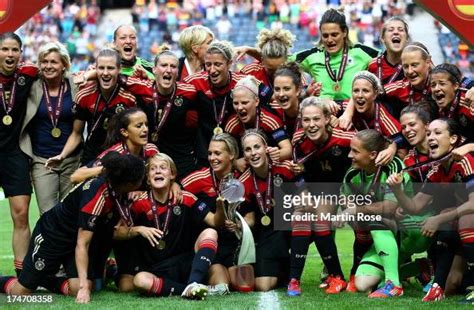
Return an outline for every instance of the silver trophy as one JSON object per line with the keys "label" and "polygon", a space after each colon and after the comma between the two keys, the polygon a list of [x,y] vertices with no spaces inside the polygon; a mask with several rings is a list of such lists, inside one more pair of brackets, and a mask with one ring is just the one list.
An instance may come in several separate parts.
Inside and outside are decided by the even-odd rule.
{"label": "silver trophy", "polygon": [[225,203],[225,215],[227,219],[233,222],[236,222],[236,214],[238,206],[244,201],[245,190],[243,185],[238,179],[230,178],[221,182],[220,191],[221,195],[224,199]]}

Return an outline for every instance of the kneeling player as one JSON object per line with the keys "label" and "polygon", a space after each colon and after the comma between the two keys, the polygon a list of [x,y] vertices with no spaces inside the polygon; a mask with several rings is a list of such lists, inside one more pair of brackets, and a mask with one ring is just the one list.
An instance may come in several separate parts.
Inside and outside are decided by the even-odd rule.
{"label": "kneeling player", "polygon": [[183,201],[178,204],[173,203],[171,192],[171,187],[174,183],[177,174],[176,167],[172,159],[164,153],[160,153],[151,158],[148,163],[148,182],[152,190],[142,195],[131,207],[131,215],[136,221],[134,226],[119,226],[115,233],[115,239],[127,239],[138,237],[136,241],[142,255],[138,258],[137,265],[140,270],[133,279],[135,288],[146,295],[159,296],[181,295],[186,298],[203,299],[207,294],[207,287],[201,284],[207,277],[209,267],[213,262],[217,248],[217,231],[211,228],[204,229],[196,239],[194,226],[199,225],[203,222],[212,227],[221,227],[224,223],[224,215],[222,205],[218,205],[215,213],[211,213],[207,205],[188,192],[183,192]]}
{"label": "kneeling player", "polygon": [[[45,287],[55,292],[76,296],[76,301],[80,303],[89,303],[92,283],[89,279],[101,278],[103,273],[103,267],[108,254],[104,249],[110,249],[110,243],[114,227],[118,221],[119,215],[126,206],[122,203],[126,198],[128,192],[135,190],[141,185],[145,171],[143,161],[132,155],[122,155],[112,152],[102,159],[104,170],[103,175],[81,184],[71,191],[65,199],[42,216],[39,220],[33,232],[28,252],[25,258],[23,269],[18,278],[10,277],[0,277],[0,291],[14,295],[24,295],[32,293],[39,286]],[[58,278],[54,276],[61,264],[65,267],[67,278]]]}

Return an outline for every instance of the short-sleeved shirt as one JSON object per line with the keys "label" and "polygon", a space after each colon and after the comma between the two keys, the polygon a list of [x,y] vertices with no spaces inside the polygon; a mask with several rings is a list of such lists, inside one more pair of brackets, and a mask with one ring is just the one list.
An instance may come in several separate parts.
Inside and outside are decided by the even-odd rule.
{"label": "short-sleeved shirt", "polygon": [[[326,98],[330,98],[334,100],[346,100],[352,97],[352,80],[356,73],[366,69],[373,58],[377,56],[379,52],[377,50],[361,44],[356,44],[348,49],[348,57],[346,66],[342,80],[339,83],[341,88],[337,93],[332,89],[335,83],[331,78],[326,69],[325,62],[325,50],[319,47],[315,47],[311,49],[300,52],[291,56],[290,59],[298,62],[304,71],[308,72],[316,82],[322,82],[321,97]],[[341,64],[342,59],[343,49],[337,53],[330,56],[330,66],[336,77]]]}
{"label": "short-sleeved shirt", "polygon": [[123,110],[136,106],[136,100],[135,96],[124,88],[119,81],[118,89],[115,93],[114,97],[107,103],[102,96],[97,82],[91,82],[80,88],[76,96],[76,118],[87,123],[88,135],[85,145],[82,157],[82,163],[87,163],[95,159],[104,149],[103,145],[107,134],[107,124],[111,117]]}
{"label": "short-sleeved shirt", "polygon": [[413,88],[408,80],[405,77],[405,79],[385,85],[385,93],[382,98],[383,103],[390,113],[397,119],[399,119],[401,110],[408,105],[413,104],[417,104],[423,101],[430,103],[430,109],[434,112],[436,105],[433,100],[431,96],[431,88],[427,83],[422,90]]}
{"label": "short-sleeved shirt", "polygon": [[306,182],[342,182],[347,169],[351,166],[351,161],[348,157],[350,150],[350,143],[355,133],[354,131],[345,131],[339,128],[333,128],[332,132],[327,141],[322,146],[318,146],[305,135],[303,129],[298,130],[295,134],[292,143],[296,151],[297,160],[302,158],[316,149],[318,149],[311,157],[304,162],[304,168],[303,177]]}
{"label": "short-sleeved shirt", "polygon": [[[257,110],[259,123],[256,128],[258,128],[264,132],[270,139],[269,143],[268,141],[269,146],[278,146],[278,143],[284,140],[289,139],[288,135],[284,129],[282,120],[277,116],[269,112],[265,108],[261,108]],[[226,123],[224,131],[227,132],[233,136],[239,141],[244,132],[247,128],[245,126],[240,120],[236,113],[230,116]]]}
{"label": "short-sleeved shirt", "polygon": [[371,119],[365,119],[363,115],[355,111],[352,121],[354,126],[357,130],[371,129],[375,129],[380,128],[380,133],[384,136],[391,139],[393,141],[399,146],[400,146],[404,143],[404,139],[401,130],[401,126],[399,121],[389,113],[385,106],[379,103],[375,103],[376,105],[376,109],[379,109],[379,119],[377,120],[375,116]]}
{"label": "short-sleeved shirt", "polygon": [[[443,208],[456,207],[460,204],[466,202],[468,194],[474,192],[474,153],[469,153],[460,161],[453,161],[447,171],[443,167],[440,163],[435,164],[428,173],[426,182],[420,191],[430,196],[443,195],[443,201],[445,202]],[[451,187],[450,183],[465,183],[465,190],[458,187]],[[452,202],[452,205],[447,205],[446,201]]]}
{"label": "short-sleeved shirt", "polygon": [[114,201],[111,197],[105,178],[101,177],[97,177],[86,181],[78,185],[60,202],[53,208],[41,216],[39,221],[40,229],[43,234],[47,234],[50,239],[57,243],[59,248],[63,247],[67,248],[75,245],[78,231],[79,228],[89,231],[102,233],[106,230],[112,239],[113,226],[118,222],[119,216]]}
{"label": "short-sleeved shirt", "polygon": [[[197,199],[197,197],[192,194],[183,190],[183,198],[182,203],[175,205],[169,207],[167,203],[162,204],[156,201],[157,210],[159,218],[160,228],[162,230],[166,220],[167,210],[170,208],[168,228],[167,232],[163,239],[166,243],[165,249],[161,250],[151,246],[148,240],[140,236],[136,239],[146,264],[150,266],[167,258],[193,251],[195,241],[198,236],[192,226],[200,225],[210,211],[206,203]],[[135,222],[134,225],[139,226],[156,227],[152,207],[152,203],[149,197],[149,193],[144,193],[137,202],[132,203],[131,212]]]}
{"label": "short-sleeved shirt", "polygon": [[153,90],[156,86],[154,81],[145,81],[134,78],[127,78],[127,89],[139,98],[138,105],[147,115],[149,131],[149,141],[155,143],[151,140],[158,124],[157,119],[159,115],[157,112],[161,110],[162,116],[168,100],[172,100],[172,105],[168,116],[158,135],[157,145],[161,152],[168,154],[175,162],[179,175],[185,175],[195,170],[195,150],[196,130],[188,122],[188,115],[194,107],[197,94],[195,87],[193,85],[179,82],[176,83],[176,90],[173,100],[171,96],[165,97],[158,94],[158,111],[156,111],[155,103],[153,99]]}
{"label": "short-sleeved shirt", "polygon": [[402,67],[400,63],[396,64],[391,64],[387,59],[387,54],[386,50],[383,54],[375,58],[370,62],[367,70],[377,76],[380,80],[383,86],[384,86],[390,82],[390,83],[402,80],[404,77],[404,73]]}
{"label": "short-sleeved shirt", "polygon": [[[263,215],[257,202],[256,196],[257,190],[255,187],[254,182],[252,168],[249,168],[243,172],[239,179],[243,183],[245,190],[245,203],[249,205],[256,214],[256,223],[260,223],[260,219]],[[280,178],[284,181],[288,182],[293,180],[295,176],[291,169],[290,161],[285,161],[278,163],[272,163],[272,179],[270,183],[273,190],[274,182],[275,178]],[[267,178],[263,179],[255,175],[255,179],[257,184],[258,190],[262,195],[263,198],[265,198],[267,187]],[[273,220],[273,208],[270,208],[267,214]],[[262,227],[263,230],[273,230],[271,226]]]}
{"label": "short-sleeved shirt", "polygon": [[223,131],[226,120],[233,112],[231,93],[237,82],[245,76],[241,74],[229,72],[230,76],[230,82],[224,87],[216,90],[209,81],[209,77],[207,72],[200,72],[187,77],[185,82],[193,85],[197,91],[197,98],[195,102],[195,110],[197,110],[199,119],[196,145],[197,158],[207,162],[207,154],[208,146],[213,135],[213,131],[217,124],[216,116],[218,119],[225,102],[224,115],[220,125]]}

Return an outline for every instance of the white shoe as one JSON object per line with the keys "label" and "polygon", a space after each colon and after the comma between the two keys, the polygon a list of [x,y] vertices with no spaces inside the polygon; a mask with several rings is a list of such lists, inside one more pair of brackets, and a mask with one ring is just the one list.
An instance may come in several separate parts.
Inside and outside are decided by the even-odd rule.
{"label": "white shoe", "polygon": [[208,285],[207,287],[209,296],[218,295],[219,296],[230,294],[228,284],[222,283],[215,285]]}
{"label": "white shoe", "polygon": [[208,294],[208,290],[207,286],[194,282],[192,283],[187,285],[187,286],[184,290],[181,296],[184,298],[188,299],[199,300],[204,300]]}

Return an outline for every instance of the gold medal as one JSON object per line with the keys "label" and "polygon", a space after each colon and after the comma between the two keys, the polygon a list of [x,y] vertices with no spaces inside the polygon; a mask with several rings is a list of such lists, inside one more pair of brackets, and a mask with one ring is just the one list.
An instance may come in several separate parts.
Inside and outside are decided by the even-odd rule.
{"label": "gold medal", "polygon": [[159,240],[158,243],[157,248],[160,250],[164,250],[166,247],[166,242],[163,240]]}
{"label": "gold medal", "polygon": [[261,224],[264,226],[269,226],[271,222],[271,220],[269,216],[265,215],[261,218]]}
{"label": "gold medal", "polygon": [[305,170],[304,165],[305,164],[300,163],[296,165],[298,166],[298,168],[302,171],[304,171]]}
{"label": "gold medal", "polygon": [[59,138],[61,135],[61,130],[58,128],[56,127],[52,129],[51,132],[52,137],[57,138]]}
{"label": "gold medal", "polygon": [[158,140],[158,134],[157,132],[153,132],[151,136],[151,141],[156,143]]}
{"label": "gold medal", "polygon": [[218,126],[214,128],[213,133],[216,135],[221,134],[223,133],[223,129],[220,127]]}
{"label": "gold medal", "polygon": [[339,82],[337,82],[333,85],[333,89],[336,93],[340,91],[341,88]]}
{"label": "gold medal", "polygon": [[5,115],[2,119],[3,124],[7,126],[11,125],[13,120],[11,116],[9,115]]}

